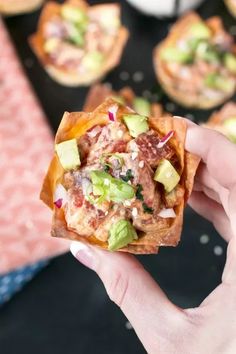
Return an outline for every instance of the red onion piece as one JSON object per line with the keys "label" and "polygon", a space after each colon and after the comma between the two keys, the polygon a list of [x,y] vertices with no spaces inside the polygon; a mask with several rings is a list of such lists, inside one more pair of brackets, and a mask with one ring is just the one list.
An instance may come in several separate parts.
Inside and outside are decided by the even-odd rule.
{"label": "red onion piece", "polygon": [[62,184],[58,184],[56,187],[54,195],[54,204],[57,208],[61,208],[62,207],[66,204],[68,199],[67,195],[67,191],[66,190]]}
{"label": "red onion piece", "polygon": [[169,133],[165,135],[160,141],[157,145],[157,148],[161,148],[173,137],[174,133],[173,129],[172,131],[168,132]]}
{"label": "red onion piece", "polygon": [[54,204],[57,208],[61,208],[62,207],[63,199],[61,198],[57,200],[54,202]]}
{"label": "red onion piece", "polygon": [[118,108],[118,105],[114,105],[110,107],[108,111],[108,116],[110,121],[114,122],[116,120],[116,116]]}
{"label": "red onion piece", "polygon": [[176,216],[176,214],[173,208],[169,208],[167,209],[163,209],[159,212],[158,216],[162,218],[175,218]]}

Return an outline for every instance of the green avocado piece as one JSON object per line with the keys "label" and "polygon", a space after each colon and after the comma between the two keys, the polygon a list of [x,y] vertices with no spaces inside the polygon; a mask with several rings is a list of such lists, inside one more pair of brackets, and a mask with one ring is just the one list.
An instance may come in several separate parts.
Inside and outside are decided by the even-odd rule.
{"label": "green avocado piece", "polygon": [[217,73],[209,73],[205,78],[204,82],[207,87],[222,91],[227,93],[233,91],[234,87],[234,81],[221,75]]}
{"label": "green avocado piece", "polygon": [[104,55],[101,53],[97,51],[91,51],[93,52],[89,52],[83,57],[82,64],[88,71],[92,71],[94,72],[99,71],[104,61]]}
{"label": "green avocado piece", "polygon": [[165,61],[175,62],[183,64],[188,64],[192,62],[193,60],[193,53],[192,55],[191,51],[184,51],[179,49],[175,47],[165,47],[167,48],[163,48],[161,52],[161,59]]}
{"label": "green avocado piece", "polygon": [[135,196],[134,188],[129,184],[125,182],[120,179],[113,177],[105,171],[95,170],[96,171],[91,171],[90,176],[92,182],[93,188],[93,194],[96,196],[100,196],[99,200],[102,201],[104,200],[111,201],[118,203],[122,202],[126,200],[131,199]]}
{"label": "green avocado piece", "polygon": [[151,111],[151,105],[148,100],[145,99],[141,97],[136,97],[133,102],[133,107],[136,112],[141,115],[148,116],[150,115]]}
{"label": "green avocado piece", "polygon": [[147,117],[143,116],[144,115],[132,114],[128,114],[123,116],[126,126],[127,126],[131,136],[135,138],[142,133],[144,133],[148,131],[149,130],[149,126],[147,121]]}
{"label": "green avocado piece", "polygon": [[83,47],[85,42],[84,35],[80,29],[73,24],[72,23],[69,29],[69,39],[75,44],[81,47]]}
{"label": "green avocado piece", "polygon": [[236,143],[236,117],[230,117],[223,122],[223,126],[224,126],[227,132],[227,135],[232,142]]}
{"label": "green avocado piece", "polygon": [[208,26],[203,23],[203,22],[199,22],[194,24],[189,28],[190,35],[191,33],[192,37],[200,39],[209,39],[211,36],[211,31],[208,27]]}
{"label": "green avocado piece", "polygon": [[108,249],[111,251],[115,251],[125,246],[138,238],[136,231],[132,224],[127,220],[119,220],[119,221],[112,225],[111,229],[110,230],[108,241]]}
{"label": "green avocado piece", "polygon": [[61,16],[67,21],[75,23],[79,25],[83,25],[88,23],[88,18],[86,13],[82,10],[77,7],[71,5],[65,4],[61,6]]}
{"label": "green avocado piece", "polygon": [[231,53],[226,53],[224,57],[224,64],[225,66],[231,73],[236,74],[236,56]]}
{"label": "green avocado piece", "polygon": [[180,176],[179,175],[173,166],[168,160],[164,159],[162,159],[159,164],[157,168],[154,176],[154,180],[164,185],[165,191],[168,193],[172,191],[176,186],[180,180]]}
{"label": "green avocado piece", "polygon": [[195,52],[196,57],[205,61],[212,63],[219,63],[220,61],[220,57],[218,53],[215,48],[206,41],[199,41],[196,47]]}
{"label": "green avocado piece", "polygon": [[55,145],[55,149],[59,159],[62,166],[65,170],[71,170],[76,168],[80,166],[81,164],[79,152],[76,139],[71,139]]}

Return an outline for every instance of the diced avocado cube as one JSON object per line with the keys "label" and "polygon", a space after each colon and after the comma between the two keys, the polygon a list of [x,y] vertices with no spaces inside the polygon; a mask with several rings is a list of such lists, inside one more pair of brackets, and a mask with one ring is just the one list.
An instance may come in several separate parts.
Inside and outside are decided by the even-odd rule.
{"label": "diced avocado cube", "polygon": [[103,196],[102,200],[112,201],[118,203],[126,201],[124,200],[132,199],[135,195],[134,188],[129,184],[125,182],[120,179],[112,177],[112,176],[104,171],[97,170],[91,171],[90,176],[92,182],[93,188],[93,194],[96,196]]}
{"label": "diced avocado cube", "polygon": [[160,183],[164,186],[166,192],[168,193],[172,191],[180,181],[180,177],[179,175],[173,166],[168,160],[164,159],[162,159],[159,164],[157,168],[154,176],[154,180]]}
{"label": "diced avocado cube", "polygon": [[53,52],[57,47],[59,42],[59,39],[55,37],[50,37],[52,38],[47,39],[44,44],[44,51],[49,54]]}
{"label": "diced avocado cube", "polygon": [[197,46],[195,50],[195,54],[197,58],[198,58],[211,63],[219,63],[220,61],[220,57],[218,53],[212,45],[205,41],[199,41]]}
{"label": "diced avocado cube", "polygon": [[236,56],[231,53],[226,53],[224,57],[224,63],[226,67],[231,73],[236,74]]}
{"label": "diced avocado cube", "polygon": [[205,85],[211,88],[222,91],[227,92],[231,92],[234,88],[234,81],[229,78],[223,76],[217,73],[211,73],[206,76],[204,81]]}
{"label": "diced avocado cube", "polygon": [[123,116],[126,126],[127,126],[131,136],[135,138],[139,135],[148,131],[149,130],[149,126],[147,121],[147,117],[143,116],[144,115],[132,114],[128,114]]}
{"label": "diced avocado cube", "polygon": [[167,47],[163,49],[162,48],[161,55],[162,60],[166,61],[175,62],[183,64],[187,64],[192,62],[193,60],[193,56],[191,52],[189,51],[184,51],[174,47]]}
{"label": "diced avocado cube", "polygon": [[64,19],[70,22],[77,23],[75,24],[82,25],[87,24],[88,20],[87,14],[82,10],[75,6],[64,4],[61,8],[61,14]]}
{"label": "diced avocado cube", "polygon": [[55,149],[59,159],[62,166],[65,170],[70,170],[75,169],[81,165],[80,157],[76,139],[71,139],[55,145]]}
{"label": "diced avocado cube", "polygon": [[209,39],[211,36],[211,31],[208,27],[207,24],[206,26],[203,22],[199,22],[194,24],[189,28],[190,33],[194,38],[203,39]]}
{"label": "diced avocado cube", "polygon": [[232,117],[228,118],[228,119],[224,121],[223,125],[225,128],[227,132],[227,135],[232,142],[236,143],[236,117]]}
{"label": "diced avocado cube", "polygon": [[82,32],[79,28],[72,24],[71,25],[69,28],[69,38],[72,42],[81,47],[83,46],[85,42],[84,38],[84,34]]}
{"label": "diced avocado cube", "polygon": [[85,68],[86,70],[91,71],[95,71],[93,72],[100,70],[101,67],[104,61],[104,55],[101,53],[97,51],[91,51],[93,52],[89,52],[83,57],[82,64]]}
{"label": "diced avocado cube", "polygon": [[151,111],[151,105],[148,100],[145,99],[141,97],[136,97],[133,102],[133,107],[136,112],[141,115],[148,116],[150,115]]}
{"label": "diced avocado cube", "polygon": [[120,220],[114,224],[112,226],[110,230],[108,241],[108,249],[111,251],[115,251],[126,246],[126,245],[130,243],[138,238],[136,231],[132,224],[127,220]]}

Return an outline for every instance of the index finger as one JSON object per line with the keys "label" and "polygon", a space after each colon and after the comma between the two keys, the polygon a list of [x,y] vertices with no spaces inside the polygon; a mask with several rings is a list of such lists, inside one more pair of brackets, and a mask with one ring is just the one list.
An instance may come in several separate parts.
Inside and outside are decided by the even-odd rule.
{"label": "index finger", "polygon": [[232,143],[224,136],[220,133],[216,131],[206,128],[201,127],[192,123],[188,125],[186,140],[186,150],[199,156],[206,163],[208,170],[218,183],[227,188],[232,187],[236,182],[236,146]]}

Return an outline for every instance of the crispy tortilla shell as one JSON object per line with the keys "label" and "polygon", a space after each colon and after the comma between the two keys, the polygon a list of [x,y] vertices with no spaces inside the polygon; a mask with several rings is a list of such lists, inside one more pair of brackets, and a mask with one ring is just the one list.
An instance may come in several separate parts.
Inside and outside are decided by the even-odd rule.
{"label": "crispy tortilla shell", "polygon": [[[175,135],[170,141],[177,154],[180,164],[180,171],[182,174],[180,184],[184,187],[186,198],[175,208],[176,218],[172,219],[168,225],[160,220],[155,229],[148,233],[140,235],[139,239],[133,242],[126,247],[119,250],[137,254],[145,254],[156,253],[159,246],[176,246],[179,241],[181,233],[183,220],[183,212],[186,199],[191,192],[193,184],[193,179],[200,159],[191,154],[185,152],[184,148],[187,125],[183,119],[166,117],[162,118],[150,117],[149,122],[150,126],[155,130],[164,135],[171,130],[175,130]],[[64,172],[55,153],[43,183],[40,197],[53,211],[52,236],[62,237],[89,243],[107,250],[107,243],[99,241],[96,237],[87,237],[81,236],[67,228],[63,210],[55,208],[53,202],[53,198],[55,187],[62,179]],[[96,125],[106,125],[109,121],[107,112],[109,107],[115,103],[112,99],[108,99],[92,112],[66,113],[64,114],[55,139],[55,144],[72,138],[78,138],[84,134],[87,130]],[[125,106],[119,106],[119,115],[130,112]]]}
{"label": "crispy tortilla shell", "polygon": [[[124,47],[128,39],[129,34],[127,29],[121,25],[115,42],[113,47],[99,71],[93,73],[89,73],[79,74],[75,71],[67,70],[65,68],[57,66],[51,63],[44,51],[44,41],[43,32],[44,24],[50,20],[55,14],[59,14],[60,12],[61,5],[55,2],[48,2],[43,9],[39,20],[37,32],[30,37],[29,40],[30,45],[36,55],[50,76],[58,83],[67,86],[87,86],[99,80],[105,76],[105,74],[118,65],[120,61]],[[66,3],[74,4],[86,10],[88,6],[86,2],[81,0],[71,0]],[[103,4],[101,5],[92,5],[100,8],[110,6],[109,4]],[[112,4],[112,6],[117,6],[119,9],[119,4]]]}
{"label": "crispy tortilla shell", "polygon": [[[182,37],[182,33],[186,33],[191,26],[195,23],[202,22],[202,20],[198,14],[193,12],[191,12],[180,18],[172,27],[168,35],[165,40],[158,44],[154,50],[153,55],[154,68],[158,79],[163,88],[167,94],[169,96],[175,101],[184,106],[189,107],[203,109],[209,109],[214,107],[223,103],[233,95],[235,89],[228,93],[222,93],[222,95],[213,99],[204,94],[204,92],[197,95],[192,95],[187,92],[182,91],[176,86],[172,77],[169,72],[168,68],[165,62],[161,58],[161,53],[164,48],[176,46],[175,45],[178,39]],[[219,17],[212,17],[205,22],[211,29],[213,31],[220,31],[224,30],[222,22]]]}

